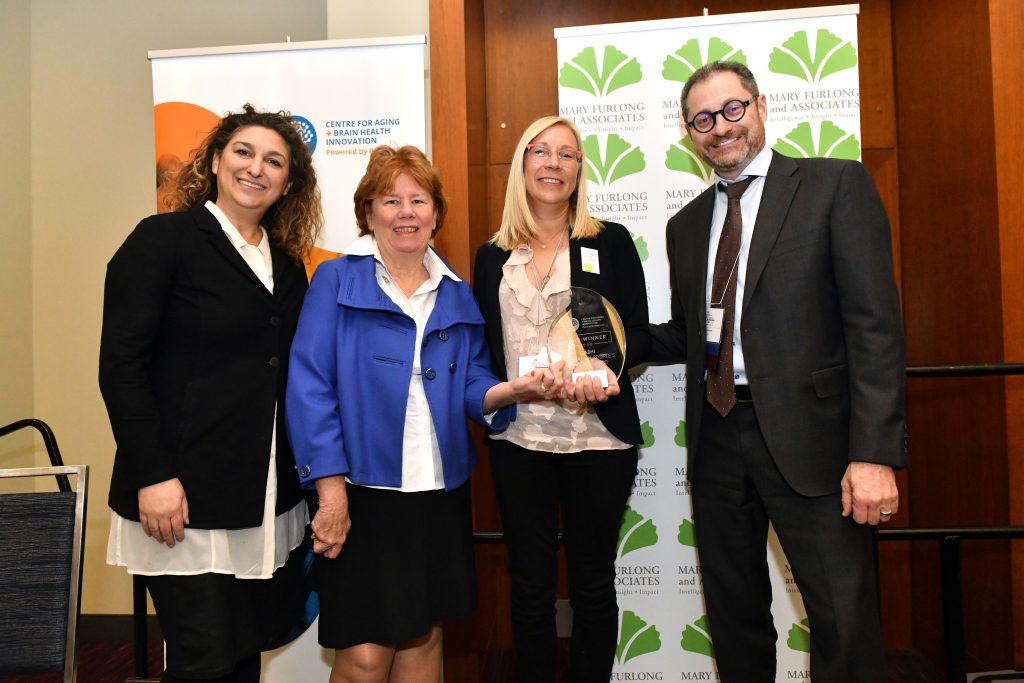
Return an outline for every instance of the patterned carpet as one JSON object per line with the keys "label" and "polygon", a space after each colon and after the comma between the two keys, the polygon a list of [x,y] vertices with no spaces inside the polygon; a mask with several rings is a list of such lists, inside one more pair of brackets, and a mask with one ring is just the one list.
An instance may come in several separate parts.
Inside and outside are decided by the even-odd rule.
{"label": "patterned carpet", "polygon": [[[129,643],[96,641],[80,643],[79,650],[78,683],[124,683],[134,676],[133,646]],[[0,676],[0,683],[62,683],[62,673],[14,676]],[[149,646],[149,676],[157,681],[162,670],[162,646],[158,643]]]}

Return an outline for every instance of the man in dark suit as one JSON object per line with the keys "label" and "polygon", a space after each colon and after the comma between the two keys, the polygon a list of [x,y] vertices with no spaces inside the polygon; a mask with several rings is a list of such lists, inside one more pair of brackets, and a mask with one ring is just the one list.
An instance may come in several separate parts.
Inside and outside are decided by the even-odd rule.
{"label": "man in dark suit", "polygon": [[772,522],[792,568],[809,617],[812,677],[820,683],[870,683],[885,680],[871,526],[888,520],[899,506],[893,468],[906,465],[904,434],[904,344],[886,214],[868,172],[857,162],[828,159],[789,159],[765,147],[766,102],[748,68],[735,62],[714,62],[694,72],[682,91],[682,113],[698,154],[716,170],[717,182],[668,221],[667,238],[672,293],[670,322],[652,326],[654,358],[687,362],[688,471],[709,624],[721,680],[729,683],[775,682],[776,648],[766,550],[768,523]]}

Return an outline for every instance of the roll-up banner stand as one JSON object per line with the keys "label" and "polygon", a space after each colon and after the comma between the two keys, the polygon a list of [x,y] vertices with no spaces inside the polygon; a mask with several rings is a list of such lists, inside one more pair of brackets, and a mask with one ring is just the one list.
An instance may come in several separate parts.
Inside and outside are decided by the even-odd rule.
{"label": "roll-up banner stand", "polygon": [[[857,159],[861,158],[857,23],[858,5],[712,16],[556,29],[560,114],[574,120],[583,133],[592,214],[621,223],[630,230],[645,269],[652,323],[669,319],[670,294],[664,230],[668,219],[710,184],[713,170],[696,155],[680,115],[680,90],[689,76],[706,62],[725,59],[743,62],[752,70],[767,101],[766,143],[784,155],[800,157],[824,156]],[[633,380],[645,438],[635,485],[620,533],[617,568],[620,632],[612,681],[684,681],[717,680],[713,643],[708,634],[686,473],[685,366],[649,367]],[[778,635],[778,680],[809,680],[809,633],[804,608],[784,555],[773,533],[766,549],[774,588],[773,612]]]}
{"label": "roll-up banner stand", "polygon": [[425,150],[425,36],[269,44],[150,52],[153,80],[158,210],[166,210],[163,187],[172,185],[174,172],[226,112],[238,112],[246,102],[260,110],[289,111],[312,151],[323,202],[326,225],[311,256],[312,265],[337,255],[357,236],[352,199],[357,184],[365,170],[371,148],[381,144],[411,144]]}

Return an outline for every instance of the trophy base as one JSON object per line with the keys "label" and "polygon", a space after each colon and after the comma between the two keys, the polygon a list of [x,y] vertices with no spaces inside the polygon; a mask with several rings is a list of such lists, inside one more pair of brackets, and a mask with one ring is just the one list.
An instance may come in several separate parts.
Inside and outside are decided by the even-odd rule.
{"label": "trophy base", "polygon": [[592,370],[594,371],[573,372],[571,378],[573,382],[577,382],[580,378],[588,376],[596,378],[601,384],[603,388],[608,388],[608,376],[606,370]]}

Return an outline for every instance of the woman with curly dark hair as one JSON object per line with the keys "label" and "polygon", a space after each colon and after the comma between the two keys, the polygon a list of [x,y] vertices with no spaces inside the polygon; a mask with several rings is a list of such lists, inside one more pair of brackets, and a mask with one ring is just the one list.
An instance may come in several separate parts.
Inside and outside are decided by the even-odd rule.
{"label": "woman with curly dark hair", "polygon": [[286,113],[259,112],[249,105],[225,117],[181,169],[169,212],[147,218],[134,229],[107,266],[100,359],[100,384],[117,445],[108,503],[113,510],[107,560],[145,578],[167,645],[167,666],[162,681],[197,680],[256,683],[260,675],[260,651],[276,641],[298,618],[301,601],[302,543],[309,518],[284,430],[284,396],[290,347],[307,284],[301,262],[322,224],[319,191],[310,153]]}

